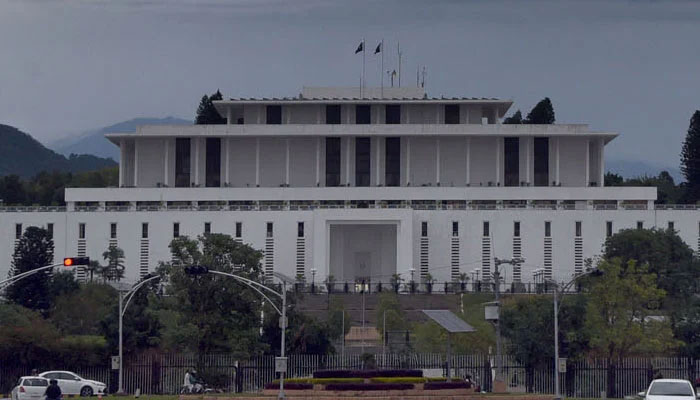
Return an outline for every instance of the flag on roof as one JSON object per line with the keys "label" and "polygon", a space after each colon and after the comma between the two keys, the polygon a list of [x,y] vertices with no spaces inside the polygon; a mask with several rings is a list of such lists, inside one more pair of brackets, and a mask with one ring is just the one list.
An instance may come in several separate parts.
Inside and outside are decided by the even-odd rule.
{"label": "flag on roof", "polygon": [[358,52],[363,52],[364,50],[364,41],[362,41],[357,48],[355,52],[355,54],[360,53]]}
{"label": "flag on roof", "polygon": [[377,46],[374,52],[374,54],[380,53],[382,49],[381,50],[382,45],[381,41]]}

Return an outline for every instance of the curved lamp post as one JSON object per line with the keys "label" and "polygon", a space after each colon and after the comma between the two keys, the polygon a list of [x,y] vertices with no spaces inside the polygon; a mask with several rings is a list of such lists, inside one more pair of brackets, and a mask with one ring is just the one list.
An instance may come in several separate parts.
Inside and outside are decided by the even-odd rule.
{"label": "curved lamp post", "polygon": [[[287,325],[286,308],[286,287],[287,283],[294,283],[293,279],[275,271],[273,275],[281,280],[283,285],[281,293],[276,291],[265,285],[239,275],[209,269],[203,266],[189,266],[184,269],[189,274],[199,274],[210,273],[218,275],[225,276],[235,279],[237,282],[247,286],[255,291],[271,304],[274,310],[281,316],[279,325],[281,330],[281,345],[279,361],[280,365],[276,365],[276,369],[280,374],[280,387],[278,396],[279,400],[284,398],[284,377],[287,367],[285,355],[285,333]],[[268,295],[274,295],[281,299],[281,308],[277,307]]]}
{"label": "curved lamp post", "polygon": [[555,393],[555,399],[562,399],[559,378],[560,373],[559,370],[559,332],[558,319],[559,305],[558,300],[559,296],[564,294],[579,278],[601,272],[596,268],[591,268],[583,272],[574,276],[567,284],[561,284],[556,281],[557,280],[544,278],[543,281],[554,285],[553,299],[554,327],[554,340],[555,350],[554,371]]}

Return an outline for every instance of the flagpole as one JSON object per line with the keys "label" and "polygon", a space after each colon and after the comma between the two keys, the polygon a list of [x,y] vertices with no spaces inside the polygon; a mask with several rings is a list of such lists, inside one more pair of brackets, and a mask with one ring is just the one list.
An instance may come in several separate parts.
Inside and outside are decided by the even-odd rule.
{"label": "flagpole", "polygon": [[365,65],[366,45],[364,37],[362,40],[363,66],[362,73],[361,99],[362,98],[364,98],[365,76]]}
{"label": "flagpole", "polygon": [[383,55],[384,55],[383,43],[383,39],[382,38],[380,50],[381,54],[381,68],[380,72],[381,84],[381,97],[384,98],[383,91],[383,69],[384,59]]}
{"label": "flagpole", "polygon": [[402,55],[400,49],[400,42],[397,42],[397,50],[399,62],[398,77],[398,87],[401,87],[401,79]]}

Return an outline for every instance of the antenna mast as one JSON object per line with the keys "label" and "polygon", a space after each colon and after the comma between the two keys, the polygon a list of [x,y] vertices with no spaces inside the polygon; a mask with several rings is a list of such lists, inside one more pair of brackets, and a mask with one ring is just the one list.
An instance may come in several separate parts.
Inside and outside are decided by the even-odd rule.
{"label": "antenna mast", "polygon": [[398,71],[398,87],[401,87],[401,77],[402,57],[402,53],[400,49],[400,42],[397,42],[397,49],[399,62]]}

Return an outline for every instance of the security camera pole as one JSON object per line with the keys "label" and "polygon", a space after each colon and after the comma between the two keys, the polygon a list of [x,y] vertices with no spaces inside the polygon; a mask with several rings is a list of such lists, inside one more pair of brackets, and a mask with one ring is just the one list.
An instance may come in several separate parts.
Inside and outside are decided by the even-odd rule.
{"label": "security camera pole", "polygon": [[497,308],[497,315],[498,317],[495,323],[497,344],[496,365],[496,380],[502,380],[502,351],[500,321],[500,278],[501,280],[499,266],[503,264],[509,264],[514,266],[518,266],[526,260],[522,257],[518,257],[510,259],[501,259],[494,257],[494,271],[493,275],[494,281],[495,300]]}

